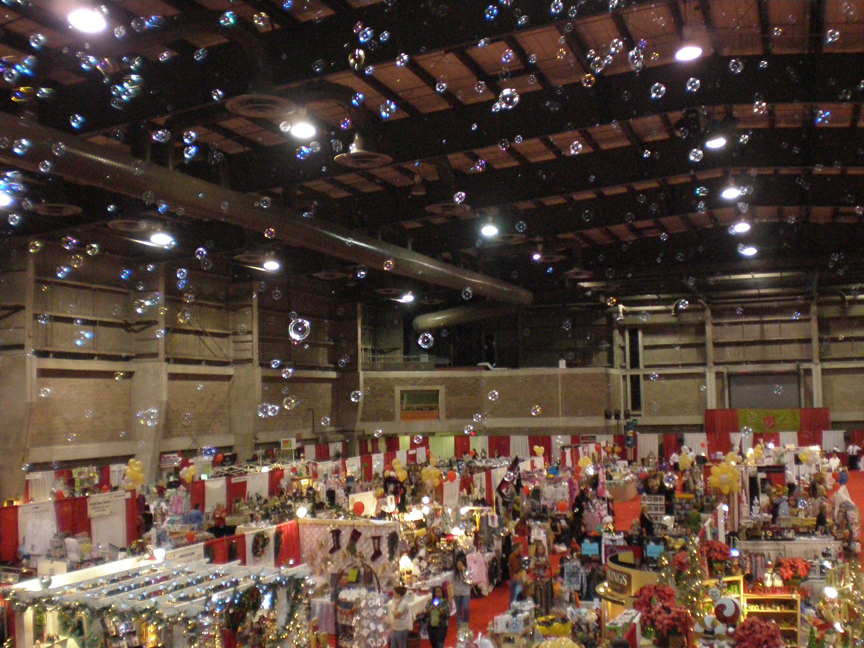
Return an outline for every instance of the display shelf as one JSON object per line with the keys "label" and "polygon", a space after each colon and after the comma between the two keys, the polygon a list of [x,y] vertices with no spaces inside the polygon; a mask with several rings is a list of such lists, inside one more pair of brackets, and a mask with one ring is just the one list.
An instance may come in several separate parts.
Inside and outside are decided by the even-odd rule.
{"label": "display shelf", "polygon": [[[784,639],[784,645],[797,646],[801,628],[800,607],[800,596],[796,594],[776,594],[744,593],[742,610],[745,616],[755,615],[759,618],[773,620],[779,629]],[[768,609],[754,609],[752,605],[764,605]],[[782,606],[776,608],[771,606]]]}

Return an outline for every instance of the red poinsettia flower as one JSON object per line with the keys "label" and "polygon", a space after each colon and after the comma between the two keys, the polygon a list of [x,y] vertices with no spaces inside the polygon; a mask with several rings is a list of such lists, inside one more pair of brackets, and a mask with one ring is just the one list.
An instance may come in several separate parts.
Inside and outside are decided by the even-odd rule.
{"label": "red poinsettia flower", "polygon": [[729,560],[731,556],[731,552],[729,546],[725,543],[712,540],[711,540],[700,543],[700,553],[707,558],[708,561],[713,562],[721,562]]}
{"label": "red poinsettia flower", "polygon": [[753,616],[749,616],[734,631],[733,636],[736,648],[783,648],[784,644],[780,630],[774,622]]}

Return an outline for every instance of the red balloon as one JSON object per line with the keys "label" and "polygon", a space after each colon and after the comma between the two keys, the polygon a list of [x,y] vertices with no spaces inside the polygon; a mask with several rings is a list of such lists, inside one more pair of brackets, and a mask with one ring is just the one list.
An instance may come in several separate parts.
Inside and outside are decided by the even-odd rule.
{"label": "red balloon", "polygon": [[560,500],[557,504],[557,508],[559,512],[564,513],[566,513],[568,509],[568,504],[565,500]]}
{"label": "red balloon", "polygon": [[355,501],[353,505],[353,510],[354,514],[358,515],[362,515],[365,510],[365,504],[361,501]]}
{"label": "red balloon", "polygon": [[298,472],[298,471],[297,467],[293,466],[290,469],[291,474],[297,474]]}
{"label": "red balloon", "polygon": [[701,445],[701,447],[705,448],[706,446],[706,442],[702,442]]}
{"label": "red balloon", "polygon": [[190,531],[186,533],[186,539],[189,544],[194,543],[196,539],[196,535],[194,532]]}
{"label": "red balloon", "polygon": [[215,461],[217,464],[221,464],[224,459],[224,455],[220,453],[215,456]]}
{"label": "red balloon", "polygon": [[832,473],[832,476],[835,481],[839,480],[839,472],[836,471]]}
{"label": "red balloon", "polygon": [[524,486],[523,487],[523,492],[525,496],[531,495],[530,494],[530,487],[526,485]]}
{"label": "red balloon", "polygon": [[103,484],[101,488],[101,492],[106,493],[110,491],[110,486],[106,484]]}
{"label": "red balloon", "polygon": [[456,481],[457,477],[458,476],[456,472],[452,470],[449,470],[447,474],[447,480],[452,483],[452,482]]}
{"label": "red balloon", "polygon": [[55,491],[55,500],[64,500],[65,498],[65,493],[61,491],[57,491],[56,493]]}

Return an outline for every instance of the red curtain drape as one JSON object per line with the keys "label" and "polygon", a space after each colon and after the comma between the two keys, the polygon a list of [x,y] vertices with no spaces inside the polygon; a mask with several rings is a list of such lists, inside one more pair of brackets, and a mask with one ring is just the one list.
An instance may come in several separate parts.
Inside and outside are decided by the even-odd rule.
{"label": "red curtain drape", "polygon": [[734,409],[705,409],[705,429],[708,434],[715,433],[723,433],[727,434],[740,431],[738,416],[738,411]]}
{"label": "red curtain drape", "polygon": [[232,536],[228,539],[229,541],[229,546],[231,542],[236,542],[237,550],[237,558],[243,566],[246,564],[246,536],[242,534],[238,535]]}
{"label": "red curtain drape", "polygon": [[495,457],[497,452],[497,456],[506,458],[510,456],[510,440],[509,436],[488,436],[489,454],[490,457]]}
{"label": "red curtain drape", "polygon": [[365,481],[371,481],[373,478],[373,464],[372,455],[367,454],[365,455],[361,455],[360,459],[361,461],[361,465],[362,479]]}
{"label": "red curtain drape", "polygon": [[530,456],[536,456],[534,449],[535,446],[542,446],[544,450],[544,457],[545,461],[551,461],[552,443],[552,438],[548,435],[530,435],[529,440]]}
{"label": "red curtain drape", "polygon": [[364,438],[358,440],[358,451],[361,456],[367,454],[371,454],[369,440]]}
{"label": "red curtain drape", "polygon": [[212,563],[214,564],[224,564],[228,562],[227,547],[227,538],[219,538],[205,542],[205,547],[212,547],[214,557]]}
{"label": "red curtain drape", "polygon": [[822,431],[831,429],[830,408],[804,408],[800,410],[799,445],[821,445],[822,441]]}
{"label": "red curtain drape", "polygon": [[860,446],[864,443],[864,430],[849,430],[850,442]]}
{"label": "red curtain drape", "polygon": [[463,434],[464,435],[458,435],[454,437],[454,456],[458,459],[462,457],[470,452],[470,437]]}
{"label": "red curtain drape", "polygon": [[[410,439],[410,449],[414,449],[422,447],[425,448],[429,448],[429,438],[426,436],[412,436]],[[420,440],[419,444],[417,441],[418,437]]]}
{"label": "red curtain drape", "polygon": [[386,436],[385,439],[385,452],[395,452],[400,450],[400,444],[398,436]]}
{"label": "red curtain drape", "polygon": [[[90,519],[88,515],[88,506],[86,497],[79,497],[77,498],[71,498],[55,501],[55,510],[58,529],[59,532],[67,532],[73,535],[80,533],[91,533],[91,528]],[[136,512],[136,527],[137,525],[137,510]]]}
{"label": "red curtain drape", "polygon": [[493,484],[492,478],[492,474],[491,470],[485,470],[486,486],[486,499],[487,505],[492,506],[494,503],[495,491],[495,487],[497,487],[497,484]]}
{"label": "red curtain drape", "polygon": [[460,480],[460,492],[473,493],[473,478],[470,476],[463,476]]}
{"label": "red curtain drape", "polygon": [[709,455],[718,452],[728,453],[731,449],[731,438],[729,433],[723,432],[708,432],[706,434],[707,440],[706,438],[707,451]]}
{"label": "red curtain drape", "polygon": [[280,483],[284,477],[285,469],[271,469],[269,475],[268,494],[271,496],[277,495],[280,488]]}
{"label": "red curtain drape", "polygon": [[138,526],[137,522],[138,518],[137,503],[135,494],[133,491],[133,495],[125,500],[126,504],[126,519],[127,541],[127,547],[129,546],[138,539]]}
{"label": "red curtain drape", "polygon": [[325,461],[329,460],[330,455],[330,451],[329,444],[316,444],[315,449],[315,461]]}
{"label": "red curtain drape", "polygon": [[292,520],[284,525],[285,529],[283,539],[283,549],[285,557],[290,561],[293,560],[295,565],[303,563],[301,551],[299,529],[299,524],[296,520]]}
{"label": "red curtain drape", "polygon": [[7,562],[16,562],[18,550],[18,506],[0,508],[0,560]]}
{"label": "red curtain drape", "polygon": [[384,453],[384,468],[388,470],[392,468],[392,463],[396,456],[396,451],[389,451]]}
{"label": "red curtain drape", "polygon": [[101,492],[102,487],[107,485],[110,489],[111,485],[110,476],[110,466],[101,466],[99,472],[99,488]]}
{"label": "red curtain drape", "polygon": [[228,476],[226,484],[226,489],[229,513],[233,511],[233,504],[236,499],[244,500],[246,496],[246,484],[245,479],[239,482]]}
{"label": "red curtain drape", "polygon": [[189,483],[190,501],[190,506],[194,507],[197,503],[202,513],[205,509],[205,484],[204,480],[197,480]]}
{"label": "red curtain drape", "polygon": [[680,447],[678,440],[678,434],[674,433],[663,433],[663,450],[665,459],[668,460],[672,454],[678,451]]}

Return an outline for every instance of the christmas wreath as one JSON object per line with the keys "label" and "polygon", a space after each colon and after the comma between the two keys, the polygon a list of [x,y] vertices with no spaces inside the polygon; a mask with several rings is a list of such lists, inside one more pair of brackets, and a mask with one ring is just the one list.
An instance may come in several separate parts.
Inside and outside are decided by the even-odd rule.
{"label": "christmas wreath", "polygon": [[270,542],[270,538],[266,532],[260,531],[253,536],[252,551],[252,555],[257,558],[261,558],[265,555]]}

